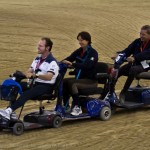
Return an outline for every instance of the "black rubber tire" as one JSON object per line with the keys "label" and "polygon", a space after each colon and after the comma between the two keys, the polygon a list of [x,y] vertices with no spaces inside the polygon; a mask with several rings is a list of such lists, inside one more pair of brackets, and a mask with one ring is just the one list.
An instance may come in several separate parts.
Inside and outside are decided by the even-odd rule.
{"label": "black rubber tire", "polygon": [[111,117],[111,109],[109,107],[105,106],[100,110],[100,115],[99,116],[102,121],[106,121],[110,119]]}
{"label": "black rubber tire", "polygon": [[62,124],[62,118],[60,116],[56,116],[53,118],[52,127],[55,128],[59,128]]}
{"label": "black rubber tire", "polygon": [[23,134],[24,130],[24,126],[22,122],[18,122],[14,124],[13,129],[13,134],[18,135],[19,135]]}

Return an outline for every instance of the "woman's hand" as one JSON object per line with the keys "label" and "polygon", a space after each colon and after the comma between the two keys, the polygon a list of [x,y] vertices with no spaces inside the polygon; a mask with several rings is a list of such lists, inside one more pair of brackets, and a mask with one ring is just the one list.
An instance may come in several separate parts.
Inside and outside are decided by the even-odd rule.
{"label": "woman's hand", "polygon": [[66,60],[61,61],[69,66],[69,67],[72,66],[72,62],[71,62],[67,60]]}

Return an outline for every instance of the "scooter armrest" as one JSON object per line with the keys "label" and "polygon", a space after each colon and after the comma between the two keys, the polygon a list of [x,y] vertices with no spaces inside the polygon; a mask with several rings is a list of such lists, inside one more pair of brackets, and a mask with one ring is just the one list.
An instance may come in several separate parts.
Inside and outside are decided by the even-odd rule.
{"label": "scooter armrest", "polygon": [[96,79],[105,78],[109,78],[111,76],[107,73],[97,73],[96,75]]}
{"label": "scooter armrest", "polygon": [[143,79],[147,79],[150,80],[150,72],[141,72],[143,73],[139,73],[136,77],[137,80]]}

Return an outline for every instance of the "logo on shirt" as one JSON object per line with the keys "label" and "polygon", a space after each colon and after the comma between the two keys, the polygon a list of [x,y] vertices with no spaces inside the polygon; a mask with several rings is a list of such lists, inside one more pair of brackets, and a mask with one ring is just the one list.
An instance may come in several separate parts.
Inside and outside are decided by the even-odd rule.
{"label": "logo on shirt", "polygon": [[92,57],[89,59],[93,61],[94,59],[94,57]]}

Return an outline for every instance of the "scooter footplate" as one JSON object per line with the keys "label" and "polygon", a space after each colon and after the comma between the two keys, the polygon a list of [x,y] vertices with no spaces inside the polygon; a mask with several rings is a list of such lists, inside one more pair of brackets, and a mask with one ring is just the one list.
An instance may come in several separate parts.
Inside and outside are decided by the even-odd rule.
{"label": "scooter footplate", "polygon": [[136,108],[141,107],[145,104],[143,103],[138,103],[126,101],[125,100],[124,105],[123,103],[121,107],[128,108],[128,109],[132,108]]}
{"label": "scooter footplate", "polygon": [[68,115],[63,118],[64,121],[70,120],[74,120],[83,119],[90,118],[92,117],[88,115],[90,114],[81,114],[78,116]]}

